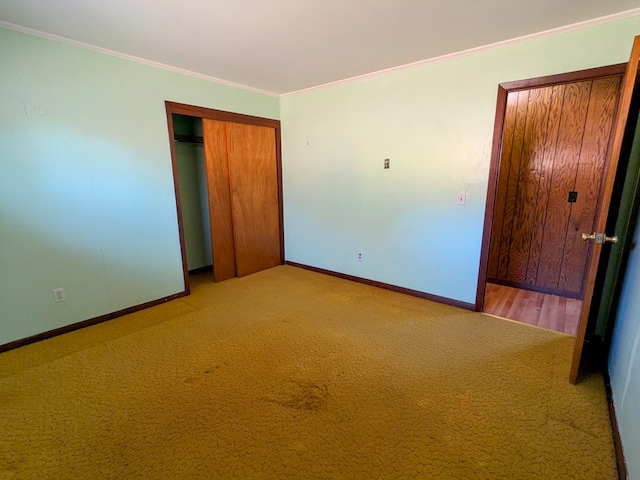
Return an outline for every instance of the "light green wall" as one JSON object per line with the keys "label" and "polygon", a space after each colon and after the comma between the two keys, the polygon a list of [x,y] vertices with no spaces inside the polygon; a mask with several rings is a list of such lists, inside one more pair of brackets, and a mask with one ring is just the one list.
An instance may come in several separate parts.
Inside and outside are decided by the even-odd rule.
{"label": "light green wall", "polygon": [[[0,28],[0,235],[0,344],[167,296],[184,290],[165,107],[165,100],[278,119],[279,99],[194,78]],[[52,288],[64,287],[68,301],[54,304]]]}
{"label": "light green wall", "polygon": [[[284,97],[281,102],[285,212],[285,236],[287,260],[392,284],[465,302],[475,302],[497,89],[499,83],[613,64],[627,62],[634,35],[640,32],[640,16],[568,32],[385,74],[381,76]],[[466,206],[456,205],[458,192],[467,192]],[[385,157],[392,161],[389,171],[382,168]],[[364,252],[364,259],[358,262],[357,253]]]}

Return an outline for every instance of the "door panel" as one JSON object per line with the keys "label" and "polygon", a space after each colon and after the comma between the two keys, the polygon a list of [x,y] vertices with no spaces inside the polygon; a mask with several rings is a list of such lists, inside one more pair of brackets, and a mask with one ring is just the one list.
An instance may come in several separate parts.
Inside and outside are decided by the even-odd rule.
{"label": "door panel", "polygon": [[[538,267],[538,274],[535,285],[545,288],[559,290],[559,275],[564,259],[564,249],[569,218],[571,212],[572,204],[568,202],[568,194],[575,189],[575,173],[578,167],[582,141],[584,137],[585,124],[588,108],[589,98],[592,82],[581,82],[565,85],[559,133],[554,156],[553,168],[551,172],[552,177],[548,201],[544,228],[542,250]],[[578,290],[570,292],[576,295],[582,292]],[[583,197],[582,193],[578,191],[578,196]]]}
{"label": "door panel", "polygon": [[[553,177],[552,173],[560,128],[560,124],[565,87],[564,85],[549,87],[551,94],[551,98],[546,120],[547,124],[543,142],[543,152],[540,168],[538,194],[534,214],[534,225],[543,225],[547,216],[548,202]],[[536,228],[533,232],[531,241],[529,262],[527,266],[527,272],[526,283],[535,285],[538,279],[539,267],[543,243],[544,228]]]}
{"label": "door panel", "polygon": [[583,230],[592,232],[597,201],[600,195],[602,173],[605,164],[607,148],[620,87],[620,78],[610,78],[594,81],[590,100],[579,163],[577,170],[574,190],[579,193],[576,203],[572,204],[567,232],[563,262],[560,272],[559,289],[567,291],[582,291],[588,246],[580,237]]}
{"label": "door panel", "polygon": [[228,123],[228,132],[229,172],[230,176],[232,211],[236,252],[236,270],[239,277],[279,265],[280,261],[279,210],[275,133],[274,128],[234,123]]}
{"label": "door panel", "polygon": [[[616,118],[614,122],[612,138],[603,174],[604,178],[600,202],[596,209],[596,219],[594,231],[603,233],[623,235],[623,232],[605,232],[616,174],[623,141],[629,141],[629,136],[633,136],[636,125],[627,125],[632,99],[638,88],[638,69],[640,57],[640,36],[636,36],[634,41],[629,62],[622,81]],[[570,374],[570,382],[576,383],[578,376],[588,321],[595,288],[595,283],[603,244],[593,243],[593,251],[588,266],[585,291],[582,311],[575,343]]]}
{"label": "door panel", "polygon": [[540,165],[544,152],[543,148],[546,135],[547,120],[552,88],[530,89],[525,125],[519,174],[517,178],[517,192],[514,216],[513,236],[510,247],[507,277],[510,281],[518,283],[526,282],[528,264],[530,257],[531,234],[535,229],[534,219],[539,190],[540,176]]}
{"label": "door panel", "polygon": [[233,226],[231,210],[231,197],[229,185],[229,172],[227,148],[227,139],[226,122],[203,118],[202,122],[203,128],[203,139],[205,151],[205,160],[209,198],[209,205],[214,276],[214,281],[219,282],[236,276],[236,260],[235,255]]}
{"label": "door panel", "polygon": [[517,92],[515,116],[511,122],[506,118],[506,123],[513,123],[513,136],[510,149],[502,151],[509,160],[502,165],[501,172],[507,176],[506,191],[504,195],[504,205],[502,237],[496,239],[500,246],[496,279],[507,278],[511,244],[513,235],[513,227],[516,209],[517,188],[521,165],[524,134],[524,129],[526,122],[529,91]]}

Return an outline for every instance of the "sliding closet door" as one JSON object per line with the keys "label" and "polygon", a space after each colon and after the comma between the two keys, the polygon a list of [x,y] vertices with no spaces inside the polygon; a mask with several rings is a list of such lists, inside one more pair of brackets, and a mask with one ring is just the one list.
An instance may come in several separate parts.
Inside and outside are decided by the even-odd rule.
{"label": "sliding closet door", "polygon": [[239,277],[280,265],[280,235],[276,149],[276,132],[274,128],[236,123],[227,123],[229,173],[231,192],[231,210],[235,247],[236,272]]}
{"label": "sliding closet door", "polygon": [[214,281],[218,282],[238,276],[243,276],[279,265],[284,263],[280,144],[280,122],[276,120],[198,107],[170,102],[166,102],[169,131],[172,140],[171,149],[180,240],[183,259],[183,270],[186,288],[188,293],[189,276],[178,185],[178,171],[174,145],[173,115],[181,115],[202,118],[202,126],[210,222]]}
{"label": "sliding closet door", "polygon": [[219,282],[236,276],[236,264],[231,206],[231,197],[229,183],[229,175],[227,147],[227,123],[215,120],[204,118],[202,120],[206,170],[210,218],[214,281]]}

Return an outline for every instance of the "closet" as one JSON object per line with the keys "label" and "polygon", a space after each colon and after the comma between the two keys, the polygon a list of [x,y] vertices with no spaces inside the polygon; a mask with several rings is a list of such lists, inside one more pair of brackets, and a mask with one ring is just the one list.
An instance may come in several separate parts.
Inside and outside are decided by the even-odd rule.
{"label": "closet", "polygon": [[173,114],[174,142],[175,160],[178,174],[177,178],[180,196],[181,215],[188,269],[190,272],[211,269],[212,263],[208,193],[206,182],[204,147],[202,137],[202,118]]}
{"label": "closet", "polygon": [[214,262],[214,277],[217,282],[236,276],[245,276],[280,264],[278,189],[276,165],[275,131],[268,127],[203,119],[203,133],[212,228],[211,233]]}
{"label": "closet", "polygon": [[[240,277],[282,264],[284,260],[283,241],[280,144],[280,128],[279,121],[166,102],[172,157],[185,280],[188,286],[188,271],[204,266],[203,262],[212,266],[214,282],[219,282],[236,276]],[[193,158],[185,158],[185,151],[195,151]]]}

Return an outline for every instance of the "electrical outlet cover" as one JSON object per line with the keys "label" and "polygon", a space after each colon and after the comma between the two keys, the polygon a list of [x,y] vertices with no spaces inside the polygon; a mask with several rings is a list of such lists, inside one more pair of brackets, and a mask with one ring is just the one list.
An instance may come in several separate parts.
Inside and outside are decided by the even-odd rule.
{"label": "electrical outlet cover", "polygon": [[53,292],[54,299],[56,303],[62,302],[66,300],[66,296],[63,288],[57,288],[59,289],[54,289]]}

